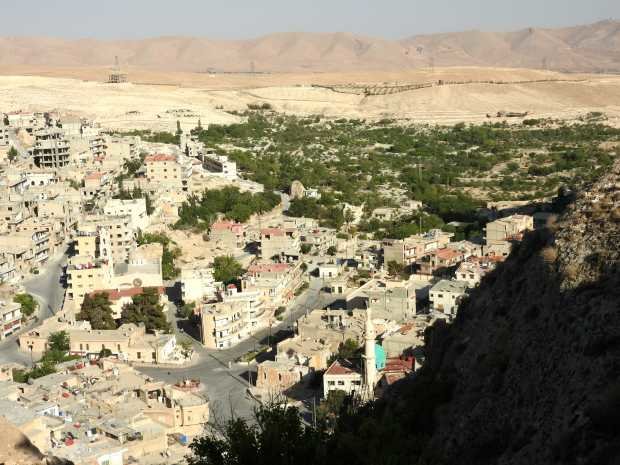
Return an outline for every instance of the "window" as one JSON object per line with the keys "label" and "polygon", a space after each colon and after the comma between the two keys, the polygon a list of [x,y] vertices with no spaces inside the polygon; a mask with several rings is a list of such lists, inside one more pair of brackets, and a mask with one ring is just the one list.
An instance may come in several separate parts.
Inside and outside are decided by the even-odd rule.
{"label": "window", "polygon": [[345,384],[345,382],[341,380],[340,380],[337,382],[339,386],[344,386]]}
{"label": "window", "polygon": [[86,349],[88,352],[89,348],[89,344],[86,344]]}
{"label": "window", "polygon": [[81,352],[83,349],[83,344],[80,343],[80,347],[79,345],[80,349]]}
{"label": "window", "polygon": [[335,385],[335,381],[328,381],[328,386],[333,386]]}
{"label": "window", "polygon": [[137,352],[136,357],[137,355],[137,359],[141,359],[141,352]]}
{"label": "window", "polygon": [[156,360],[156,352],[152,352],[152,359],[155,360]]}

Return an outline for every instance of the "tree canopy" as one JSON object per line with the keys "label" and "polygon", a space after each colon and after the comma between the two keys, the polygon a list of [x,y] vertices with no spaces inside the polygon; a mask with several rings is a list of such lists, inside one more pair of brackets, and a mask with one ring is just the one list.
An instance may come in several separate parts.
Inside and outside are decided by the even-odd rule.
{"label": "tree canopy", "polygon": [[232,256],[219,256],[214,259],[214,279],[219,282],[226,284],[236,283],[244,271],[240,263],[235,260]]}
{"label": "tree canopy", "polygon": [[13,299],[13,301],[21,305],[21,310],[22,314],[26,317],[30,317],[35,311],[38,307],[38,302],[34,299],[32,295],[25,293],[20,294],[16,294]]}
{"label": "tree canopy", "polygon": [[253,194],[248,192],[241,192],[235,187],[226,187],[219,190],[205,190],[201,196],[192,195],[179,209],[179,220],[174,227],[181,229],[186,228],[195,228],[206,231],[216,219],[218,214],[222,214],[228,219],[240,222],[246,222],[253,214],[269,212],[281,202],[280,196],[272,192],[266,192]]}
{"label": "tree canopy", "polygon": [[163,311],[164,307],[159,301],[159,295],[156,289],[152,288],[145,288],[142,294],[139,294],[132,297],[132,302],[125,304],[122,310],[121,319],[121,324],[130,323],[139,324],[144,323],[146,330],[150,332],[157,330],[161,330],[167,332],[171,332],[171,327]]}
{"label": "tree canopy", "polygon": [[99,330],[105,330],[116,329],[117,325],[114,319],[108,294],[104,292],[102,293],[97,293],[91,296],[87,294],[84,298],[80,311],[75,317],[79,320],[85,320],[90,322],[92,329]]}

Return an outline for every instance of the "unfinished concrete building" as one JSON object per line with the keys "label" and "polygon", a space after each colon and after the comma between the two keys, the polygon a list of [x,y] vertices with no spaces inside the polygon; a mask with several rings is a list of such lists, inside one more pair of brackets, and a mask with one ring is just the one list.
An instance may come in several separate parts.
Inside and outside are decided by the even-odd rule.
{"label": "unfinished concrete building", "polygon": [[60,129],[54,127],[39,130],[35,132],[35,142],[31,152],[35,165],[40,168],[59,168],[67,166],[70,160],[70,146],[69,142],[66,138],[64,132]]}

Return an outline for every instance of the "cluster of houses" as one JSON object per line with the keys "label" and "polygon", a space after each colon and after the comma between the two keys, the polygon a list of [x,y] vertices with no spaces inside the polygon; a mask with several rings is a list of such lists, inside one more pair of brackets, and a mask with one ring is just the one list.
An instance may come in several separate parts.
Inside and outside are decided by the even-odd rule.
{"label": "cluster of houses", "polygon": [[73,361],[62,364],[55,373],[35,379],[26,384],[13,382],[9,370],[4,379],[0,379],[0,408],[3,417],[21,430],[35,447],[42,451],[49,451],[53,456],[75,464],[87,464],[164,463],[168,457],[178,462],[185,456],[189,434],[199,434],[209,419],[209,402],[203,386],[196,380],[184,380],[172,385],[151,379],[127,365],[112,358],[107,358],[95,362]]}
{"label": "cluster of houses", "polygon": [[[310,291],[330,295],[328,308],[309,308],[292,324],[295,333],[272,347],[268,359],[257,364],[252,393],[259,398],[290,394],[320,378],[323,397],[336,390],[370,399],[396,381],[412,374],[424,361],[422,349],[424,330],[437,319],[454,320],[463,297],[509,255],[512,244],[535,226],[532,216],[516,214],[488,222],[484,242],[454,241],[454,235],[437,229],[403,239],[370,240],[322,226],[314,219],[285,217],[280,206],[243,224],[217,217],[200,241],[200,258],[177,262],[181,274],[171,282],[164,280],[165,244],[140,240],[144,233],[169,232],[182,204],[192,195],[231,185],[243,191],[262,192],[263,186],[239,177],[235,162],[215,153],[193,135],[180,134],[180,146],[144,142],[140,137],[111,135],[89,120],[68,118],[52,113],[15,113],[0,116],[0,211],[4,218],[0,228],[0,341],[19,331],[19,349],[34,359],[48,351],[51,336],[63,330],[69,338],[69,353],[83,361],[61,364],[55,374],[40,377],[27,384],[11,381],[11,370],[1,369],[4,415],[43,450],[55,449],[53,454],[77,463],[132,463],[130,459],[158,464],[152,457],[171,453],[170,437],[178,437],[179,446],[207,422],[209,412],[204,387],[197,380],[170,385],[141,376],[131,365],[182,364],[187,361],[174,334],[146,330],[144,323],[124,323],[113,329],[96,329],[78,318],[85,299],[106,294],[114,320],[120,320],[124,306],[149,289],[167,313],[172,309],[165,290],[179,284],[181,304],[192,309],[201,344],[208,350],[228,350],[290,316],[297,298],[312,281],[316,286]],[[52,309],[55,315],[32,327],[13,298],[23,280],[44,271],[53,257],[67,254],[63,307]],[[218,282],[215,258],[232,257],[244,267],[237,279]],[[398,208],[378,208],[370,217],[385,222],[423,208],[420,202],[408,201]],[[291,187],[291,198],[320,198],[320,193],[295,181]],[[357,222],[363,215],[362,207],[348,206]]]}
{"label": "cluster of houses", "polygon": [[[517,214],[487,223],[484,243],[452,241],[453,235],[439,230],[409,237],[403,240],[361,241],[351,246],[342,243],[334,260],[319,261],[316,268],[317,276],[327,283],[326,287],[334,296],[334,308],[313,310],[296,321],[295,335],[278,343],[272,358],[257,365],[256,393],[263,396],[292,395],[298,388],[309,385],[318,373],[322,373],[323,397],[328,397],[331,391],[337,390],[356,395],[378,395],[390,384],[414,372],[424,361],[422,349],[424,330],[438,319],[450,321],[455,318],[460,303],[470,290],[478,285],[484,277],[509,255],[512,245],[522,239],[524,233],[534,228],[533,217]],[[348,343],[360,348],[354,359],[339,359],[340,348]],[[396,275],[387,272],[394,263],[404,272]],[[376,258],[360,261],[363,256]],[[296,233],[290,232],[287,237],[294,237]],[[364,279],[354,279],[363,274]]]}

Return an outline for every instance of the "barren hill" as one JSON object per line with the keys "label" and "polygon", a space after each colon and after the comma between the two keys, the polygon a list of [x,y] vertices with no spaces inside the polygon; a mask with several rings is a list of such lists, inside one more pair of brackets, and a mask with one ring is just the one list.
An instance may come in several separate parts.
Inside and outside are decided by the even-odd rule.
{"label": "barren hill", "polygon": [[120,40],[108,41],[87,39],[75,40],[35,37],[0,37],[0,67],[16,65],[62,67],[94,67],[109,66],[117,55],[125,66],[162,71],[202,72],[208,70],[223,72],[337,72],[359,70],[399,70],[433,66],[464,66],[524,67],[576,72],[620,72],[620,21],[604,21],[593,24],[559,29],[527,29],[508,33],[473,31],[419,36],[393,41],[344,33],[278,33],[250,40],[215,40],[191,37],[166,37],[138,40]]}

